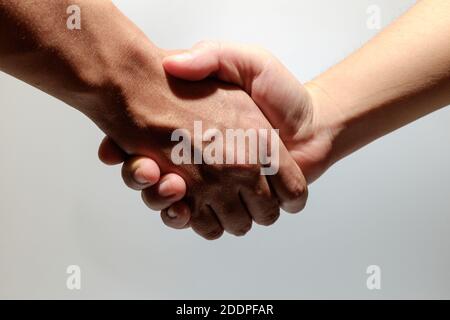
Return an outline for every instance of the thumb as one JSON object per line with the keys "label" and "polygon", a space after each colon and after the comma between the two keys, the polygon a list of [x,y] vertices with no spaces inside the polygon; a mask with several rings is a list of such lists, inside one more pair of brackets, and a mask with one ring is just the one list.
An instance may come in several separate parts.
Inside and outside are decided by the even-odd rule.
{"label": "thumb", "polygon": [[105,136],[100,145],[98,151],[98,156],[101,161],[107,165],[115,165],[119,164],[123,162],[127,159],[128,155],[109,137]]}
{"label": "thumb", "polygon": [[232,83],[246,89],[251,87],[251,84],[255,77],[261,73],[265,65],[266,57],[258,48],[250,46],[230,43],[211,41],[204,41],[195,45],[192,49],[172,55],[167,56],[163,61],[163,65],[166,71],[172,76],[186,80],[195,81],[201,80],[213,75],[220,80]]}
{"label": "thumb", "polygon": [[211,44],[213,43],[207,45],[203,43],[199,43],[189,50],[167,56],[163,60],[163,65],[166,72],[175,77],[186,80],[194,81],[198,81],[206,78],[219,69],[219,59],[218,46]]}

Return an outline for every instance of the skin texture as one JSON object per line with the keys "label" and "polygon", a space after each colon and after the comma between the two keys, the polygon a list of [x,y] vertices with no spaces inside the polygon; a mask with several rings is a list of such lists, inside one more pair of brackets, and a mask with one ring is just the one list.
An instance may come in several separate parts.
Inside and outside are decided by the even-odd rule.
{"label": "skin texture", "polygon": [[[311,182],[324,172],[329,165],[332,135],[328,125],[316,121],[318,110],[313,108],[312,99],[308,91],[277,59],[263,49],[249,46],[214,42],[201,42],[190,51],[183,54],[167,57],[163,63],[166,71],[177,77],[192,81],[203,80],[212,74],[220,80],[238,85],[249,93],[266,117],[270,120],[273,127],[282,128],[279,135],[286,145],[293,159],[301,166],[307,180]],[[190,219],[189,210],[183,202],[177,202],[176,206],[162,212],[162,220],[170,226],[177,228],[186,228]],[[170,177],[174,184],[181,186],[176,193],[176,200],[162,196],[159,192],[159,185],[145,186],[146,190],[154,195],[152,201],[166,207],[180,199],[183,194],[183,184],[181,179],[174,175]],[[106,138],[101,147],[99,153],[101,158],[108,162],[108,159],[117,155],[118,162],[122,160],[119,155],[120,149]],[[136,175],[136,170],[143,171],[133,158],[125,162],[123,176],[128,185],[132,185]],[[149,167],[155,167],[151,159],[140,159],[140,163]]]}
{"label": "skin texture", "polygon": [[[202,43],[183,54],[166,58],[164,64],[166,71],[175,76],[194,81],[210,76],[238,85],[249,93],[273,125],[284,128],[280,135],[291,154],[303,171],[308,181],[312,182],[321,175],[334,163],[376,139],[450,103],[450,19],[450,3],[445,0],[423,0],[362,48],[303,87],[298,82],[278,61],[262,49],[240,45],[213,43]],[[183,202],[177,202],[159,195],[155,190],[155,199],[169,208],[161,213],[164,224],[176,228],[189,226],[190,212]],[[126,159],[120,156],[120,149],[106,139],[100,150],[101,159],[115,158],[114,164],[125,160],[126,176],[133,180],[136,171],[131,168],[134,158]],[[184,188],[179,188],[177,198],[182,198]],[[182,184],[176,176],[171,176],[173,182]]]}
{"label": "skin texture", "polygon": [[[195,83],[177,79],[167,74],[163,67],[163,59],[170,53],[153,45],[140,30],[118,11],[110,1],[77,1],[83,13],[83,28],[76,31],[67,29],[64,12],[71,2],[65,1],[29,1],[23,2],[0,0],[0,69],[48,93],[82,112],[99,126],[121,150],[120,157],[130,154],[141,156],[141,161],[124,167],[124,178],[127,170],[134,170],[134,179],[128,181],[131,187],[138,188],[147,181],[147,186],[164,176],[158,184],[157,194],[170,197],[173,202],[180,199],[180,191],[186,191],[184,202],[190,211],[190,226],[205,239],[215,239],[221,236],[224,230],[234,235],[243,235],[249,231],[253,221],[265,225],[271,224],[278,218],[280,205],[288,211],[297,212],[305,206],[307,195],[307,183],[298,166],[281,142],[280,147],[280,167],[278,175],[267,177],[260,175],[260,164],[200,165],[173,165],[170,154],[174,144],[170,138],[173,131],[182,127],[192,133],[194,121],[202,121],[204,129],[213,128],[223,131],[227,129],[272,128],[261,111],[247,93],[235,86],[212,79],[206,79]],[[142,191],[143,200],[150,206],[159,209],[164,208],[153,200],[155,196],[151,189]],[[185,184],[171,183],[175,173]],[[153,162],[146,162],[145,158],[152,158]]]}

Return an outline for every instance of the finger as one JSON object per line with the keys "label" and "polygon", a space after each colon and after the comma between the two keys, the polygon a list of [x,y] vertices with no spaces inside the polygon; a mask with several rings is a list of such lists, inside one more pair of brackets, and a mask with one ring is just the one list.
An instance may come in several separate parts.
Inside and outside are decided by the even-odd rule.
{"label": "finger", "polygon": [[116,165],[121,163],[126,160],[127,155],[112,139],[107,136],[105,136],[101,143],[99,147],[98,154],[100,160],[107,165]]}
{"label": "finger", "polygon": [[[304,108],[298,107],[310,103],[306,90],[291,72],[277,59],[264,49],[254,46],[224,42],[204,41],[197,44],[190,50],[172,54],[164,58],[163,65],[166,71],[173,76],[187,80],[195,81],[203,79],[211,75],[223,81],[238,85],[250,95],[274,128],[280,128],[280,133],[282,138],[291,136],[297,132],[307,113]],[[291,120],[286,122],[286,118]]]}
{"label": "finger", "polygon": [[247,210],[245,206],[237,194],[235,199],[230,199],[226,202],[216,201],[211,205],[212,209],[216,212],[217,217],[224,229],[229,233],[236,236],[243,236],[249,232],[252,226],[252,218],[250,214]]}
{"label": "finger", "polygon": [[300,169],[285,147],[280,142],[279,149],[279,155],[271,158],[272,162],[270,166],[278,168],[277,174],[267,175],[268,180],[279,201],[281,208],[290,213],[297,213],[304,209],[307,200],[308,194],[307,182]]}
{"label": "finger", "polygon": [[[250,46],[216,42],[200,42],[190,50],[166,57],[163,62],[165,70],[174,76],[189,80],[200,80],[212,74],[220,79],[240,86],[250,94],[274,128],[280,128],[281,137],[289,137],[298,130],[297,124],[302,122],[304,115],[301,109],[297,108],[295,104],[300,104],[304,95],[302,87],[292,74],[287,71],[279,62],[264,50]],[[308,194],[305,179],[301,171],[284,146],[282,146],[279,153],[278,174],[269,176],[269,180],[280,201],[282,208],[289,212],[297,212],[304,208]],[[277,79],[284,79],[288,85],[284,88],[280,88],[277,84]],[[293,125],[286,124],[286,119],[296,119]]]}
{"label": "finger", "polygon": [[122,169],[122,177],[126,185],[132,189],[137,190],[142,190],[151,186],[157,183],[160,178],[160,171],[159,167],[156,162],[149,158],[138,156],[129,159],[123,164]]}
{"label": "finger", "polygon": [[164,224],[169,227],[176,229],[184,229],[190,226],[189,221],[190,223],[191,216],[190,209],[188,205],[182,201],[178,201],[170,206],[169,208],[161,211],[161,218]]}
{"label": "finger", "polygon": [[191,217],[190,224],[191,228],[198,234],[204,238],[208,240],[215,240],[219,238],[223,235],[224,230],[216,215],[216,214],[212,208],[208,206],[203,206]]}
{"label": "finger", "polygon": [[176,174],[170,174],[166,175],[162,177],[160,181],[155,185],[145,189],[142,192],[142,197],[147,206],[151,209],[156,210],[162,210],[167,208],[184,197],[186,192],[186,186],[185,182],[181,177]]}
{"label": "finger", "polygon": [[265,177],[261,176],[261,180],[259,184],[252,189],[242,189],[240,192],[241,198],[253,219],[256,223],[262,225],[267,226],[271,225],[277,221],[280,215],[280,210],[279,203],[277,198],[270,189],[269,185]]}
{"label": "finger", "polygon": [[199,43],[193,49],[170,55],[163,59],[164,70],[173,76],[186,80],[195,81],[201,80],[207,77],[212,73],[218,70],[219,67],[218,52],[214,42],[208,46],[204,46],[205,50],[201,50]]}
{"label": "finger", "polygon": [[263,70],[266,59],[268,55],[262,50],[252,46],[243,45],[223,42],[209,41],[202,41],[189,50],[167,56],[163,60],[163,65],[166,71],[173,76],[187,80],[196,81],[204,79],[212,74],[216,77],[224,81],[230,82],[247,88],[247,84],[246,80],[251,80]]}

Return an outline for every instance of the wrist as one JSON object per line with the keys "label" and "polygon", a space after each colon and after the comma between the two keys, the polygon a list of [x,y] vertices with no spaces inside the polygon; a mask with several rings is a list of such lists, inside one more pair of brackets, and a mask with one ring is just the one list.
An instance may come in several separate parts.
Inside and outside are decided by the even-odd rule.
{"label": "wrist", "polygon": [[323,164],[324,170],[345,156],[346,152],[342,145],[341,137],[348,129],[348,122],[349,116],[345,112],[345,108],[339,101],[329,94],[323,84],[318,80],[313,80],[303,85],[309,94],[313,113],[313,135],[323,146],[324,151],[323,160]]}

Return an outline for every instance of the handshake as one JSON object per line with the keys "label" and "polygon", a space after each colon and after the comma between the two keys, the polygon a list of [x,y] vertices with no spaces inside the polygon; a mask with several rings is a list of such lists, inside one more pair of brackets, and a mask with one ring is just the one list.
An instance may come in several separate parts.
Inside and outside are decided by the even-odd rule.
{"label": "handshake", "polygon": [[[273,224],[280,215],[280,208],[295,214],[303,209],[307,199],[307,184],[321,175],[331,163],[331,150],[337,129],[320,108],[316,96],[320,89],[314,87],[312,83],[304,87],[277,59],[263,49],[251,46],[209,41],[200,43],[187,51],[162,54],[161,69],[159,86],[146,87],[144,78],[132,84],[133,95],[126,109],[136,135],[128,137],[130,130],[105,138],[99,149],[100,160],[108,164],[123,163],[123,179],[130,188],[142,191],[142,199],[151,209],[160,210],[163,222],[174,228],[191,228],[206,239],[216,239],[226,231],[237,236],[245,235],[251,228],[253,222],[267,226]],[[148,91],[157,91],[163,99],[156,101],[148,98]],[[329,115],[335,110],[330,106],[326,111]],[[172,140],[181,141],[174,146]]]}
{"label": "handshake", "polygon": [[205,239],[218,239],[225,231],[238,236],[246,234],[254,223],[267,226],[272,224],[280,217],[280,209],[293,213],[302,211],[307,201],[307,185],[319,177],[335,162],[376,139],[450,103],[450,83],[449,0],[420,1],[402,17],[356,52],[303,86],[277,59],[263,49],[251,46],[214,42],[201,42],[188,51],[168,52],[157,47],[108,0],[77,0],[83,14],[79,30],[68,30],[59,13],[65,13],[71,3],[67,0],[41,0],[38,7],[33,1],[0,1],[0,69],[42,90],[84,113],[107,135],[99,149],[100,160],[108,164],[123,164],[123,179],[129,187],[141,191],[143,200],[150,208],[161,211],[162,220],[166,225],[179,229],[190,227]]}

